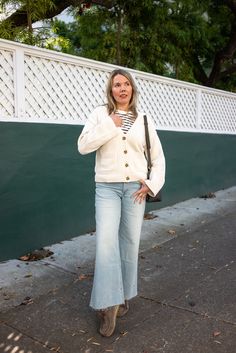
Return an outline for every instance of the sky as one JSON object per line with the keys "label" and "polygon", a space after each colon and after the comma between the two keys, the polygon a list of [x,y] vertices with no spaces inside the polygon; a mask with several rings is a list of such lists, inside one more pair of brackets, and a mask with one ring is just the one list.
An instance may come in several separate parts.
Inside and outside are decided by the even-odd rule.
{"label": "sky", "polygon": [[73,21],[73,17],[72,16],[67,14],[67,9],[65,10],[59,15],[55,17],[58,18],[58,19],[63,21],[67,23],[71,22]]}

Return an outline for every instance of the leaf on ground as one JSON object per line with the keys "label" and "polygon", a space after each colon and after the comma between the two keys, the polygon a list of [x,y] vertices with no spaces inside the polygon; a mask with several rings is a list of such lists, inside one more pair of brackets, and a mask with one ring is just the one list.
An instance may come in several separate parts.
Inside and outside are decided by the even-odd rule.
{"label": "leaf on ground", "polygon": [[144,215],[144,219],[146,220],[150,220],[158,217],[159,216],[152,214],[154,213],[147,213],[145,214]]}
{"label": "leaf on ground", "polygon": [[91,274],[83,274],[79,275],[79,281],[80,281],[91,278],[94,276]]}
{"label": "leaf on ground", "polygon": [[37,261],[42,259],[46,257],[48,257],[54,254],[53,252],[47,249],[41,248],[41,249],[33,251],[33,252],[27,254],[20,257],[19,260],[24,261]]}
{"label": "leaf on ground", "polygon": [[6,294],[8,293],[3,293],[4,300],[10,300],[11,299],[10,295]]}
{"label": "leaf on ground", "polygon": [[120,332],[122,336],[124,336],[128,334],[128,331],[124,331]]}
{"label": "leaf on ground", "polygon": [[33,304],[34,303],[32,298],[30,297],[25,297],[25,298],[20,305],[26,305]]}
{"label": "leaf on ground", "polygon": [[215,340],[213,341],[218,344],[223,344],[219,341]]}
{"label": "leaf on ground", "polygon": [[21,256],[19,259],[19,260],[24,261],[28,261],[29,259],[29,254],[27,255]]}
{"label": "leaf on ground", "polygon": [[161,249],[163,247],[159,245],[155,245],[151,247],[153,248],[151,249]]}
{"label": "leaf on ground", "polygon": [[59,351],[61,347],[59,345],[58,347],[54,347],[50,348],[50,352],[51,351],[59,352]]}
{"label": "leaf on ground", "polygon": [[217,330],[213,332],[213,337],[216,337],[220,335],[221,333],[221,332]]}
{"label": "leaf on ground", "polygon": [[170,235],[175,235],[176,233],[177,232],[173,229],[169,229],[168,232]]}
{"label": "leaf on ground", "polygon": [[205,194],[200,196],[200,198],[208,199],[209,198],[215,198],[216,196],[213,192],[209,192]]}
{"label": "leaf on ground", "polygon": [[23,277],[26,278],[32,277],[32,273],[30,273],[26,275]]}

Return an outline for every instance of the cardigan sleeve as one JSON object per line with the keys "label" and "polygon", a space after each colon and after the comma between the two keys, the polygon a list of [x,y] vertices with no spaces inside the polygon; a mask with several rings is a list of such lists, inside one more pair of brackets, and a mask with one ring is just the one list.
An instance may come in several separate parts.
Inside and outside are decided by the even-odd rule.
{"label": "cardigan sleeve", "polygon": [[102,108],[102,111],[100,106],[91,113],[78,139],[78,151],[82,154],[87,154],[95,151],[118,134],[119,132],[117,128],[112,120]]}
{"label": "cardigan sleeve", "polygon": [[145,181],[146,185],[148,186],[151,191],[150,195],[153,196],[157,194],[164,184],[165,180],[165,158],[160,140],[156,132],[155,126],[154,125],[151,119],[148,119],[148,124],[150,140],[151,149],[150,150],[152,167],[151,168],[150,179],[146,180]]}

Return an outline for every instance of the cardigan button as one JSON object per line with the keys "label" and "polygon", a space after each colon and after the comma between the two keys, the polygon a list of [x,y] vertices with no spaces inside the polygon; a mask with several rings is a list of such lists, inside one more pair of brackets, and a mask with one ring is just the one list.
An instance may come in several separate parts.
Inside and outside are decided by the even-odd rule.
{"label": "cardigan button", "polygon": [[130,179],[127,175],[126,180],[130,180]]}
{"label": "cardigan button", "polygon": [[126,137],[124,136],[123,135],[122,140],[126,140]]}
{"label": "cardigan button", "polygon": [[128,167],[129,166],[127,162],[125,165],[125,167]]}
{"label": "cardigan button", "polygon": [[126,150],[124,150],[124,152],[126,155],[128,151]]}

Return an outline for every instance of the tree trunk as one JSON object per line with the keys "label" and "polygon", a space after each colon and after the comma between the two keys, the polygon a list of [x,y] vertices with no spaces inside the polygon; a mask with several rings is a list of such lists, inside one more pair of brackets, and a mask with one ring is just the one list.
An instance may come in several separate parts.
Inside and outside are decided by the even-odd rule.
{"label": "tree trunk", "polygon": [[119,9],[118,15],[117,30],[117,34],[116,39],[117,37],[116,50],[116,60],[118,65],[121,65],[121,40],[122,24],[122,15],[121,11],[123,11]]}

